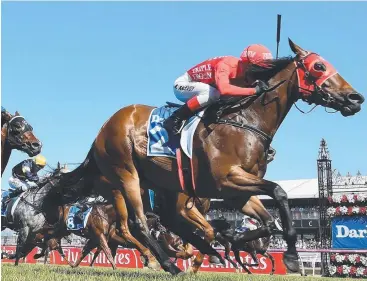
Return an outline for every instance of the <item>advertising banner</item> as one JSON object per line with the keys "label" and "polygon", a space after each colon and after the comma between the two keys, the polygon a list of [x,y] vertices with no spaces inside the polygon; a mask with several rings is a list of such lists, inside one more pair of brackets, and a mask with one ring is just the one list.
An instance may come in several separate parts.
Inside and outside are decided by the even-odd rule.
{"label": "advertising banner", "polygon": [[352,217],[337,217],[332,220],[332,249],[367,249],[367,216],[354,216]]}
{"label": "advertising banner", "polygon": [[[138,251],[134,249],[129,249],[119,248],[115,257],[115,261],[117,268],[143,268],[143,265],[140,259],[140,255]],[[207,255],[199,271],[214,272],[236,272],[235,268],[227,261],[226,261],[225,265],[213,265],[209,264]],[[272,268],[270,259],[264,257],[258,254],[259,262],[259,266],[249,268],[252,273],[265,274],[269,274]],[[78,247],[63,247],[63,251],[67,259],[73,263],[77,260],[81,253],[82,248]],[[286,274],[286,269],[282,261],[282,253],[270,253],[273,257],[275,261],[275,274]],[[66,265],[68,264],[56,251],[52,251],[49,257],[49,264]],[[94,266],[105,267],[110,267],[112,268],[105,255],[101,252],[94,264]],[[44,257],[37,260],[33,259],[33,255],[40,251],[37,247],[25,258],[25,263],[43,263]],[[191,259],[187,260],[178,259],[175,264],[182,270],[188,269],[192,263]],[[245,252],[241,252],[240,254],[242,261],[251,264],[254,262],[250,255]],[[86,256],[79,266],[88,266],[92,260],[94,251]],[[2,251],[10,254],[15,252],[15,246],[2,246]],[[3,258],[2,262],[15,262]],[[239,272],[245,272],[239,265]],[[224,256],[223,250],[219,250],[219,253]],[[233,253],[231,253],[231,258],[234,259]],[[196,256],[197,251],[194,251]]]}

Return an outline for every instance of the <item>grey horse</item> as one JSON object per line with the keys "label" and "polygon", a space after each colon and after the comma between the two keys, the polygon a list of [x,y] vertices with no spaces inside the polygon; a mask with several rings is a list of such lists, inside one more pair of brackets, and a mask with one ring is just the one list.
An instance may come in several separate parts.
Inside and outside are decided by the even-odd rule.
{"label": "grey horse", "polygon": [[[6,228],[6,227],[18,232],[17,246],[15,254],[9,255],[8,259],[15,259],[15,265],[18,265],[20,259],[27,256],[35,246],[42,244],[42,240],[47,232],[52,226],[48,225],[46,218],[46,214],[42,211],[45,203],[51,208],[52,205],[57,206],[51,202],[44,202],[47,200],[51,200],[55,198],[47,198],[50,190],[57,185],[58,179],[57,175],[62,173],[62,170],[56,169],[51,176],[44,178],[38,188],[28,190],[23,193],[16,199],[14,199],[9,203],[5,222],[2,226],[2,230]],[[59,252],[65,259],[65,257],[60,247]],[[58,210],[55,206],[53,212]],[[17,205],[13,208],[16,201]]]}

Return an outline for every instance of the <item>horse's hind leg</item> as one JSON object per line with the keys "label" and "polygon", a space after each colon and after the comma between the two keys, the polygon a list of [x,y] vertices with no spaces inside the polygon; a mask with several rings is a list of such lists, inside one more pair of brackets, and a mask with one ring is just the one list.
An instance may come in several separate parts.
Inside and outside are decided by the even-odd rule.
{"label": "horse's hind leg", "polygon": [[221,244],[225,247],[225,258],[233,265],[236,270],[236,273],[238,269],[238,265],[231,259],[230,254],[231,249],[231,245],[229,241],[225,241],[223,238],[223,241],[221,241],[218,239]]}
{"label": "horse's hind leg", "polygon": [[159,244],[150,234],[144,211],[140,187],[139,175],[134,163],[133,154],[134,148],[131,139],[130,130],[133,124],[125,126],[120,125],[116,126],[111,121],[101,130],[94,143],[94,155],[97,166],[102,173],[115,187],[110,187],[112,190],[112,196],[114,199],[114,205],[117,214],[119,226],[124,239],[134,244],[139,250],[143,249],[141,244],[130,233],[127,222],[128,218],[126,204],[122,192],[123,192],[130,206],[134,210],[137,221],[139,227],[139,231],[143,239],[143,243],[150,249],[158,260],[163,269],[173,274],[177,274],[182,271],[170,260],[168,256],[161,248]]}
{"label": "horse's hind leg", "polygon": [[57,241],[56,240],[52,242],[54,243],[51,248],[53,250],[57,250],[60,255],[69,265],[69,266],[73,267],[74,264],[70,261],[68,260],[63,251],[61,245],[61,240]]}
{"label": "horse's hind leg", "polygon": [[102,250],[100,246],[98,246],[96,251],[95,252],[93,256],[93,258],[90,264],[90,268],[91,267],[93,266],[95,261],[99,255]]}
{"label": "horse's hind leg", "polygon": [[111,264],[113,269],[114,269],[115,271],[116,267],[114,260],[112,256],[112,254],[107,242],[106,236],[102,233],[100,233],[99,236],[99,245],[101,249],[102,249],[106,256],[108,260]]}

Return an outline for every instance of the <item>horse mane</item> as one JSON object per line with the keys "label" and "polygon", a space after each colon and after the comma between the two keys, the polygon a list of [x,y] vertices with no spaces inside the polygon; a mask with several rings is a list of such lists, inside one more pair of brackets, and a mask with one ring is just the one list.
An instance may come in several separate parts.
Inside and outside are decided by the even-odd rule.
{"label": "horse mane", "polygon": [[258,80],[267,81],[273,77],[279,72],[283,70],[286,67],[292,62],[293,62],[293,57],[289,56],[285,57],[282,57],[277,59],[273,59],[264,61],[264,65],[250,64],[247,69],[246,72],[246,76],[248,76],[254,79],[254,80]]}

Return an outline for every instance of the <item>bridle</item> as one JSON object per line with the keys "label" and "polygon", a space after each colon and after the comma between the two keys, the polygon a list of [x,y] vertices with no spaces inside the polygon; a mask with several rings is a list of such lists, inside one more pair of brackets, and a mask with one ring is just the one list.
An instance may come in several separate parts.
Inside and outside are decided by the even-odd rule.
{"label": "bridle", "polygon": [[[323,90],[322,86],[325,81],[334,75],[338,73],[333,66],[316,53],[307,53],[306,55],[302,56],[297,55],[294,59],[295,68],[289,78],[280,82],[267,90],[259,96],[248,96],[244,97],[239,100],[234,98],[235,103],[231,102],[227,105],[222,106],[217,113],[216,123],[229,125],[251,131],[255,133],[259,136],[266,142],[265,149],[267,150],[272,140],[272,136],[253,126],[233,120],[236,115],[231,118],[222,118],[222,115],[225,110],[240,107],[260,97],[264,100],[266,94],[276,89],[285,82],[287,82],[287,96],[290,97],[290,86],[294,85],[293,80],[294,75],[297,74],[297,81],[298,97],[310,104],[315,103],[315,105],[308,113],[312,111],[316,106],[320,105],[327,106],[334,103],[335,99],[328,93]],[[304,113],[295,103],[297,99],[295,99],[294,103],[297,109]]]}
{"label": "bridle", "polygon": [[320,56],[316,53],[310,52],[303,56],[296,55],[294,62],[296,66],[290,78],[290,81],[293,81],[294,74],[297,74],[298,82],[297,89],[298,87],[299,96],[302,100],[310,104],[314,103],[315,107],[319,105],[329,106],[335,102],[334,98],[322,88],[322,86],[326,80],[338,73],[334,67]]}
{"label": "bridle", "polygon": [[[7,124],[7,141],[9,145],[16,148],[19,147],[23,148],[27,148],[27,144],[22,141],[22,137],[26,134],[32,132],[33,130],[32,126],[27,122],[23,116],[17,115],[10,119]],[[13,128],[12,124],[15,120],[19,121],[16,119],[21,119],[22,127],[18,129]]]}

